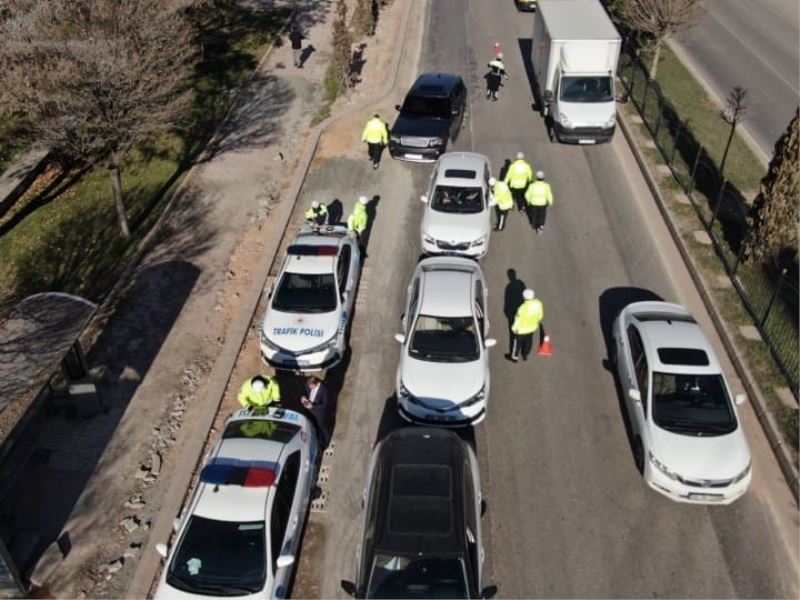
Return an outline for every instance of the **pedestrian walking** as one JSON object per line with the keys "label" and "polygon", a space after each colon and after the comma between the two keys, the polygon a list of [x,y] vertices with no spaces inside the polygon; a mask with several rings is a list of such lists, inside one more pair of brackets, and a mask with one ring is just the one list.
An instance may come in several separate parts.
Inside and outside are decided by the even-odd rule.
{"label": "pedestrian walking", "polygon": [[293,56],[294,66],[298,68],[303,68],[302,61],[302,41],[304,38],[297,24],[293,24],[289,35]]}
{"label": "pedestrian walking", "polygon": [[372,162],[374,170],[378,168],[383,147],[387,145],[389,136],[387,125],[381,119],[377,112],[365,125],[362,135],[362,141],[367,143],[368,147],[369,157]]}
{"label": "pedestrian walking", "polygon": [[268,374],[261,374],[248,379],[242,386],[238,395],[238,400],[242,407],[246,409],[255,410],[264,409],[271,404],[280,402],[280,387],[275,377]]}
{"label": "pedestrian walking", "polygon": [[366,209],[368,202],[367,196],[360,196],[357,201],[352,212],[347,220],[347,226],[348,230],[354,233],[358,240],[360,250],[364,254],[365,246],[363,235],[367,228],[368,224],[368,215]]}
{"label": "pedestrian walking", "polygon": [[545,181],[545,173],[539,170],[536,174],[536,181],[531,183],[525,193],[525,197],[527,205],[527,212],[530,225],[538,234],[543,231],[545,223],[547,207],[553,204],[553,196],[551,187],[549,183]]}
{"label": "pedestrian walking", "polygon": [[539,329],[543,316],[543,305],[541,301],[535,298],[535,294],[532,289],[528,288],[523,291],[523,301],[517,309],[511,328],[511,343],[510,354],[506,356],[513,362],[518,362],[521,353],[523,360],[527,361],[532,348],[533,338],[534,333]]}
{"label": "pedestrian walking", "polygon": [[533,179],[533,172],[529,163],[525,161],[523,152],[516,153],[516,160],[509,165],[504,181],[508,185],[512,192],[513,197],[516,203],[518,211],[523,212],[525,205],[525,191]]}
{"label": "pedestrian walking", "polygon": [[486,98],[496,102],[497,98],[497,94],[502,83],[502,79],[506,79],[508,77],[503,61],[502,63],[503,56],[502,52],[499,53],[488,63],[489,71],[486,76],[487,85]]}
{"label": "pedestrian walking", "polygon": [[327,389],[321,380],[315,376],[310,376],[307,380],[305,386],[305,392],[301,399],[301,403],[311,414],[314,420],[317,430],[321,446],[324,447],[328,445],[331,436],[330,427],[330,404]]}
{"label": "pedestrian walking", "polygon": [[502,231],[505,226],[508,213],[514,206],[513,196],[509,187],[504,181],[499,181],[492,177],[488,182],[491,187],[491,194],[493,199],[496,203],[495,210],[497,221],[494,231]]}
{"label": "pedestrian walking", "polygon": [[310,208],[305,211],[305,222],[318,226],[327,224],[328,214],[327,206],[317,201],[313,201]]}

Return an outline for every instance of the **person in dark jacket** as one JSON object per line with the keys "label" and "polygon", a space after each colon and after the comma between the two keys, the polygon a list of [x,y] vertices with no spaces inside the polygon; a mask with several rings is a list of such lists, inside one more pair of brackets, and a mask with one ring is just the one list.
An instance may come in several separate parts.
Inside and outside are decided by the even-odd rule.
{"label": "person in dark jacket", "polygon": [[304,37],[296,24],[292,26],[289,37],[291,44],[293,55],[294,66],[298,68],[302,68],[302,41]]}
{"label": "person in dark jacket", "polygon": [[326,447],[330,440],[331,435],[330,428],[330,404],[327,389],[319,378],[315,376],[310,376],[307,380],[305,387],[305,393],[301,398],[302,405],[310,412],[314,419],[316,425],[321,447]]}

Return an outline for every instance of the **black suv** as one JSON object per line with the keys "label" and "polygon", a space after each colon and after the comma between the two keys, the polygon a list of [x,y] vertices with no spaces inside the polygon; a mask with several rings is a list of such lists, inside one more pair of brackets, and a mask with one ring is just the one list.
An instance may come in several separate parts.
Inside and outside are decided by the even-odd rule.
{"label": "black suv", "polygon": [[358,548],[357,582],[342,582],[343,588],[353,596],[363,598],[467,598],[490,597],[497,591],[494,586],[482,588],[483,553],[480,521],[482,506],[477,460],[472,449],[453,432],[431,428],[403,428],[394,431],[378,444],[372,454],[364,497],[364,523],[363,536]]}
{"label": "black suv", "polygon": [[450,139],[455,140],[460,130],[466,123],[467,92],[463,80],[457,75],[437,73],[420,75],[408,93],[402,106],[395,106],[400,113],[390,132],[389,150],[392,157],[404,160],[433,162],[444,152]]}

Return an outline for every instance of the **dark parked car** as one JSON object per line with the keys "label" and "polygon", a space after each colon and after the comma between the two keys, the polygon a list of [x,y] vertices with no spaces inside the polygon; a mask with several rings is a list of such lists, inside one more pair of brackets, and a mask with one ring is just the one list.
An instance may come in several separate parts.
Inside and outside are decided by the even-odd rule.
{"label": "dark parked car", "polygon": [[477,461],[473,450],[453,432],[433,428],[403,428],[393,432],[377,445],[371,457],[364,497],[365,510],[363,536],[358,548],[357,583],[342,582],[345,589],[356,597],[377,598],[466,598],[491,597],[497,588],[482,588],[482,569],[484,553],[481,541],[481,494]]}
{"label": "dark parked car", "polygon": [[390,132],[389,150],[392,157],[404,160],[427,162],[435,161],[445,150],[450,139],[455,140],[460,130],[466,123],[467,92],[463,80],[455,74],[422,74],[416,81],[407,95],[402,106],[396,106],[400,113]]}

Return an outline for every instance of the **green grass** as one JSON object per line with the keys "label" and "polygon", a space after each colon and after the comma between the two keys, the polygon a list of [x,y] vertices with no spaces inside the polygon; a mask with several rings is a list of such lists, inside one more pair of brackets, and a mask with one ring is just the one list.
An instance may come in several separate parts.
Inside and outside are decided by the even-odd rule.
{"label": "green grass", "polygon": [[[80,294],[94,301],[100,301],[117,279],[141,240],[159,217],[182,176],[206,145],[224,114],[230,101],[229,91],[247,80],[266,46],[288,16],[288,10],[253,12],[233,5],[229,8],[195,13],[192,18],[199,24],[204,52],[192,82],[197,97],[184,126],[143,143],[128,155],[122,171],[123,190],[132,234],[127,240],[120,235],[108,175],[104,168],[96,170],[31,212],[0,237],[0,307],[6,307],[29,294],[44,291],[63,291]],[[37,202],[36,194],[27,194],[13,210],[18,211],[28,202]]]}

